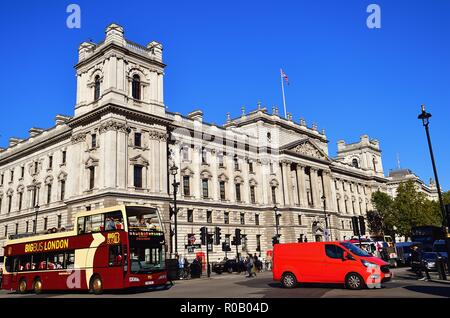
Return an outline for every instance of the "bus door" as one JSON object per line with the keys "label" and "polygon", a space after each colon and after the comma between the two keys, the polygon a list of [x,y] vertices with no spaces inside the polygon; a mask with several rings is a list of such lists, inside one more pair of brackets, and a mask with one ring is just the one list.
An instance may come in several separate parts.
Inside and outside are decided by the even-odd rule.
{"label": "bus door", "polygon": [[125,278],[128,272],[128,266],[129,262],[128,257],[128,247],[125,243],[122,247],[123,257],[123,277]]}

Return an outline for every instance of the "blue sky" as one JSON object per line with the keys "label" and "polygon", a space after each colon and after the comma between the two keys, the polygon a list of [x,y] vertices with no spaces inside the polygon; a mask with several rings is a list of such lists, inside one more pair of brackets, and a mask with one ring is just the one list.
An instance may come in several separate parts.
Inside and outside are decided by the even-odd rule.
{"label": "blue sky", "polygon": [[[224,123],[227,111],[237,117],[243,104],[247,110],[255,108],[259,100],[270,109],[272,105],[282,105],[279,71],[282,66],[292,83],[286,89],[287,106],[296,121],[303,116],[309,125],[316,121],[320,129],[325,128],[329,140],[330,154],[335,156],[337,139],[356,142],[363,133],[379,140],[383,151],[383,162],[386,173],[397,165],[397,152],[400,156],[401,166],[409,168],[426,181],[433,175],[423,127],[417,118],[422,102],[433,115],[430,127],[441,184],[445,191],[450,189],[449,148],[450,88],[450,0],[407,0],[249,1],[169,1],[127,1],[126,6],[115,0],[73,1],[5,1],[0,4],[0,35],[3,43],[0,52],[0,113],[0,146],[6,146],[10,136],[26,137],[30,127],[52,127],[56,113],[72,115],[75,102],[75,75],[73,67],[76,63],[78,45],[85,40],[102,41],[106,25],[115,22],[124,26],[127,38],[144,45],[153,40],[163,42],[166,67],[165,86],[165,101],[171,111],[186,113],[199,107],[204,110],[205,120],[219,124]],[[81,6],[81,29],[66,28],[66,8],[71,2]],[[372,3],[381,5],[382,29],[368,29],[366,7]]]}

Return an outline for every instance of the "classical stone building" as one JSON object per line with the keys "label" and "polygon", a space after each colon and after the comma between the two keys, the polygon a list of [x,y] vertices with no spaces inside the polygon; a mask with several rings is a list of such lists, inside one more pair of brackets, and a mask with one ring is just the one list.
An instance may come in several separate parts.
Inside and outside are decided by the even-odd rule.
{"label": "classical stone building", "polygon": [[[173,176],[169,173],[172,165],[178,167],[176,179],[180,184],[178,190],[178,252],[191,257],[186,248],[188,234],[196,234],[198,244],[200,227],[221,227],[222,240],[231,240],[237,227],[241,230],[243,241],[237,251],[264,254],[272,248],[272,238],[276,232],[275,213],[279,214],[279,230],[282,242],[295,242],[301,237],[312,241],[324,239],[326,215],[332,240],[352,236],[351,216],[364,214],[372,208],[370,200],[372,192],[385,187],[387,180],[384,176],[379,142],[363,135],[357,143],[348,144],[339,140],[337,158],[328,156],[328,140],[323,130],[319,132],[317,125],[307,126],[305,120],[294,121],[290,113],[286,119],[279,116],[277,106],[269,110],[260,104],[253,110],[233,119],[228,116],[224,125],[220,126],[203,122],[203,111],[194,111],[186,116],[166,110],[163,94],[164,65],[161,44],[156,42],[142,46],[125,39],[122,27],[112,23],[106,30],[105,40],[99,44],[85,42],[79,46],[79,60],[76,66],[77,94],[74,116],[56,116],[55,126],[48,129],[31,128],[27,139],[11,138],[9,147],[0,151],[0,245],[10,234],[31,232],[36,225],[39,232],[50,228],[71,227],[76,212],[124,203],[130,203],[156,207],[162,216],[167,237],[174,222],[168,211],[173,199]],[[224,256],[220,245],[213,246],[211,260]],[[168,252],[173,251],[174,238],[168,240]]]}
{"label": "classical stone building", "polygon": [[387,188],[387,192],[391,197],[395,198],[397,195],[397,190],[399,185],[408,181],[413,181],[417,190],[425,195],[427,199],[434,201],[438,201],[438,193],[436,184],[434,180],[430,178],[429,184],[427,184],[423,181],[413,172],[409,169],[401,169],[399,168],[394,170],[390,170],[388,176]]}

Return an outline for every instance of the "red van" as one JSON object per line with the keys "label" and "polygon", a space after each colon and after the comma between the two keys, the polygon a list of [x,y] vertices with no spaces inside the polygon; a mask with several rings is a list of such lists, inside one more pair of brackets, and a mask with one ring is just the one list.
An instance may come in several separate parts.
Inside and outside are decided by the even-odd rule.
{"label": "red van", "polygon": [[273,279],[281,282],[284,287],[288,288],[292,288],[296,286],[298,282],[306,283],[344,283],[347,288],[352,289],[360,289],[364,287],[379,287],[381,283],[390,280],[392,276],[388,263],[376,257],[372,256],[363,250],[348,242],[312,242],[310,243],[300,243],[278,244],[274,245],[273,260]]}

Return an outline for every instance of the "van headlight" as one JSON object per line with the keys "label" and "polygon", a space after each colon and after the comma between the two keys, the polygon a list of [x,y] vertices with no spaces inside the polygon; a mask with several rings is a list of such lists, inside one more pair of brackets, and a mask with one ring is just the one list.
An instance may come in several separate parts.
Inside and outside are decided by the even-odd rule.
{"label": "van headlight", "polygon": [[363,259],[361,260],[362,264],[366,267],[376,267],[377,265],[366,260]]}

